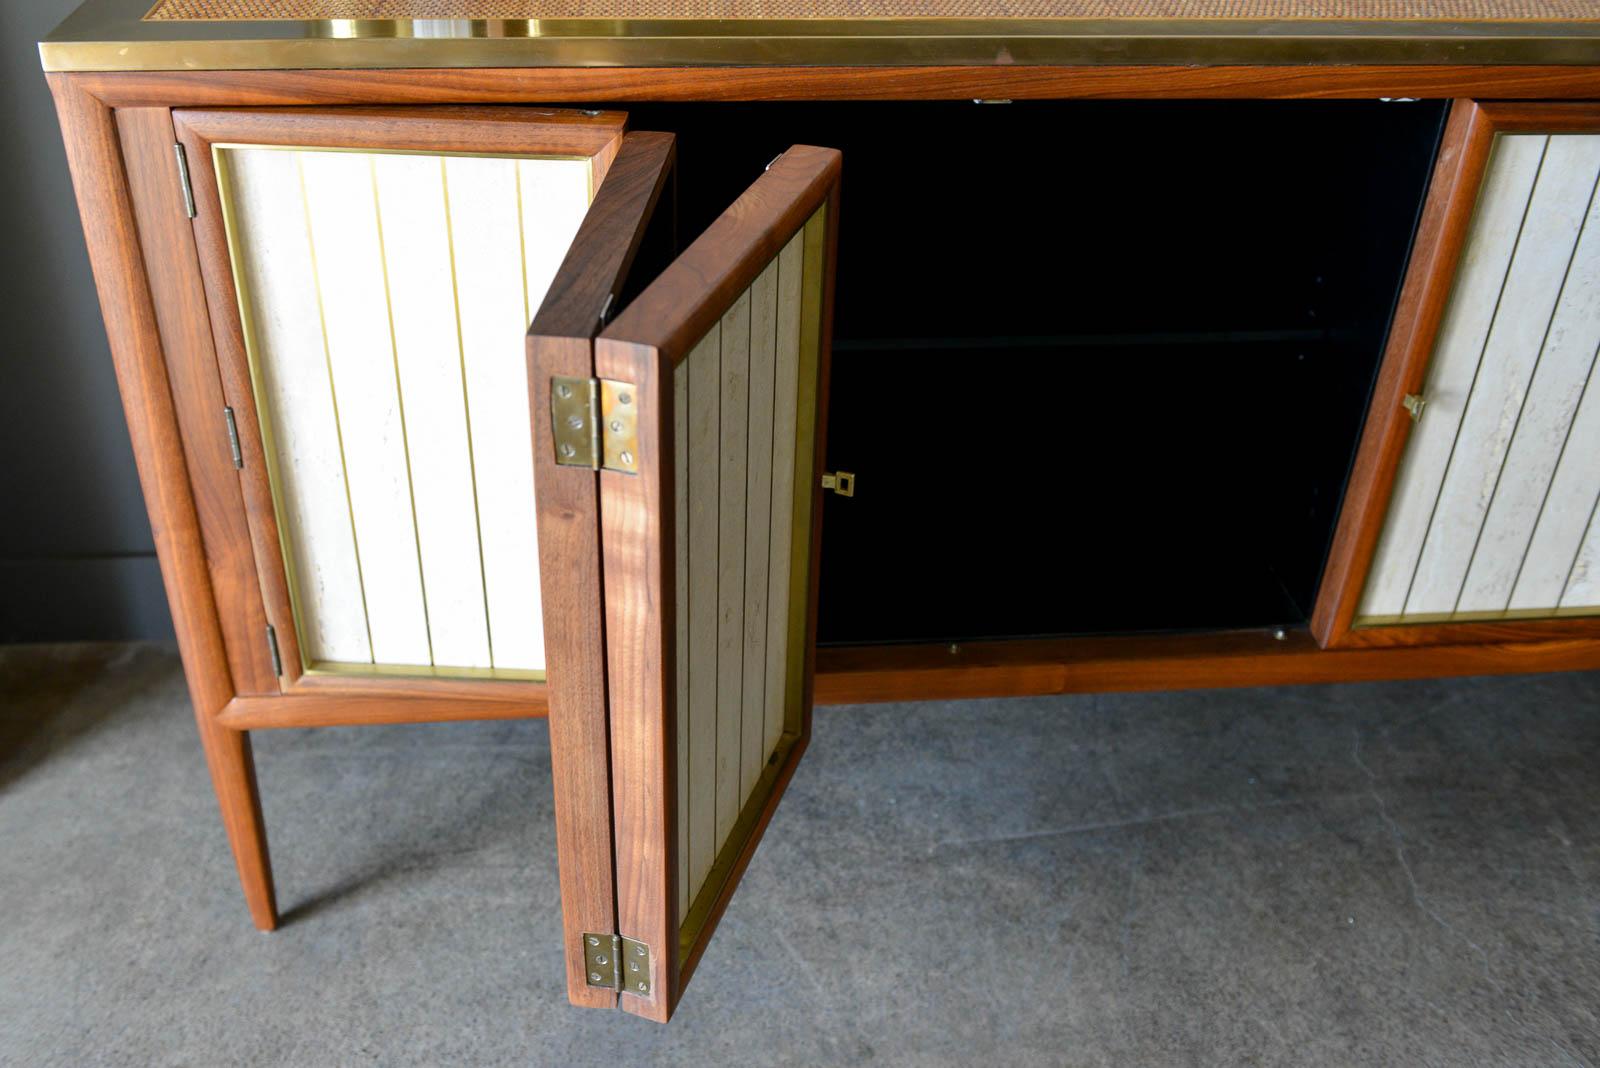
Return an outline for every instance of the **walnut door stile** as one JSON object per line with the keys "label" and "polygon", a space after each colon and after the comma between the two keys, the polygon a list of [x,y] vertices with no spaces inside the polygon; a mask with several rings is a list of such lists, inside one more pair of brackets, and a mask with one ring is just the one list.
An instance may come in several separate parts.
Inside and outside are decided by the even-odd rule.
{"label": "walnut door stile", "polygon": [[193,230],[187,215],[174,149],[175,135],[170,111],[163,108],[120,109],[115,114],[161,339],[213,590],[235,693],[260,696],[277,692],[278,682],[265,637],[266,617],[249,536],[238,475],[224,430],[225,406]]}
{"label": "walnut door stile", "polygon": [[[189,164],[198,211],[194,224],[213,321],[223,392],[239,428],[245,512],[267,615],[281,652],[285,693],[355,709],[364,696],[377,694],[486,703],[520,701],[530,714],[542,710],[544,659],[528,420],[512,399],[525,393],[525,370],[514,356],[530,317],[621,140],[623,116],[515,108],[341,109],[285,108],[174,112]],[[312,722],[336,714],[305,706]],[[514,265],[483,273],[495,256]]]}
{"label": "walnut door stile", "polygon": [[1452,113],[1313,620],[1313,629],[1324,646],[1497,642],[1600,637],[1600,320],[1600,106],[1589,104],[1483,104],[1462,100]]}
{"label": "walnut door stile", "polygon": [[606,701],[598,475],[589,467],[558,464],[552,442],[552,379],[588,379],[594,374],[592,337],[608,304],[620,292],[674,163],[674,139],[667,134],[629,133],[623,143],[528,332],[529,401],[532,419],[544,615],[550,622],[546,635],[550,739],[568,993],[574,1005],[615,1008],[615,991],[588,983],[582,940],[586,934],[608,934],[616,929],[612,855],[610,759]]}
{"label": "walnut door stile", "polygon": [[645,967],[622,974],[622,1008],[661,1022],[669,1018],[806,746],[810,729],[822,440],[840,158],[832,149],[793,146],[605,330],[595,342],[595,376],[628,384],[637,397],[638,473],[600,472],[600,502],[618,933],[650,947]]}

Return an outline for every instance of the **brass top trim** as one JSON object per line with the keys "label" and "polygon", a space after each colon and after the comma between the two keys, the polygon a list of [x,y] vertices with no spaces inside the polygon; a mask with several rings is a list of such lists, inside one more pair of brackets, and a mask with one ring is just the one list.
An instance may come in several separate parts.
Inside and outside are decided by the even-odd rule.
{"label": "brass top trim", "polygon": [[[1303,10],[1336,10],[1342,4],[1369,3],[1375,8],[1442,12],[1438,17],[1384,18],[1041,18],[1003,15],[1057,0],[993,0],[997,14],[989,17],[634,18],[177,21],[144,19],[151,0],[88,0],[40,45],[43,67],[52,71],[98,71],[720,65],[801,66],[1195,64],[1535,64],[1600,65],[1600,17],[1475,19],[1445,15],[1479,10],[1553,11],[1570,2],[1592,7],[1591,0],[1308,0]],[[1175,9],[1199,10],[1204,3],[1241,9],[1275,4],[1287,11],[1292,0],[1170,0]],[[919,0],[825,0],[815,11],[852,3],[873,11],[901,11]],[[927,10],[971,11],[983,0],[925,0]],[[661,0],[592,0],[605,11],[635,3],[644,11]],[[1124,0],[1058,0],[1066,5],[1093,4],[1112,9]],[[790,0],[725,0],[777,8]],[[1152,0],[1125,0],[1130,11]]]}
{"label": "brass top trim", "polygon": [[1598,18],[1592,0],[158,0],[143,18],[148,21],[383,20],[469,21],[474,20],[630,19],[906,19],[929,18],[1159,19],[1368,20],[1440,22],[1593,20]]}

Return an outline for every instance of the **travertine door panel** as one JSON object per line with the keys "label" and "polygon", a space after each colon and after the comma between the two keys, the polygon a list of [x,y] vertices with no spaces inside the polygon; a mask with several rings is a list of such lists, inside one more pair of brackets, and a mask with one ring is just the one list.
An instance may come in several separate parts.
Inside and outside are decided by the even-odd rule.
{"label": "travertine door panel", "polygon": [[1409,440],[1355,622],[1359,625],[1485,620],[1600,613],[1600,531],[1594,516],[1600,493],[1600,384],[1595,381],[1600,332],[1600,134],[1501,133],[1496,138],[1423,390],[1425,407]]}
{"label": "travertine door panel", "polygon": [[801,378],[810,368],[801,367],[801,319],[805,231],[797,234],[674,370],[676,571],[676,603],[678,814],[678,919],[683,923],[783,737],[787,710],[798,701],[799,675],[790,668],[794,642],[803,639],[804,619],[792,610],[805,593],[790,588],[806,571],[792,556],[805,552],[805,537],[795,540],[797,427],[815,422],[814,410],[799,412]]}
{"label": "travertine door panel", "polygon": [[218,145],[215,162],[227,217],[239,299],[303,657],[311,665],[329,670],[358,665],[537,672],[545,668],[524,347],[524,333],[587,210],[593,178],[590,160]]}

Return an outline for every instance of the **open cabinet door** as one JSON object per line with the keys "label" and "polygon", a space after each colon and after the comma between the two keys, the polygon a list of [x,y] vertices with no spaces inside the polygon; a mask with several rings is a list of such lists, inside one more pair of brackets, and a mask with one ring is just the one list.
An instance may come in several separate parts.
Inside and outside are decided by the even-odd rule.
{"label": "open cabinet door", "polygon": [[674,166],[674,139],[670,134],[634,132],[624,136],[613,164],[585,216],[528,332],[529,400],[532,422],[538,545],[546,636],[549,724],[568,996],[575,1005],[613,1009],[618,1001],[614,989],[591,982],[584,948],[590,939],[608,946],[616,926],[601,575],[598,462],[591,447],[596,429],[584,408],[594,379],[593,340],[606,311],[623,289]]}
{"label": "open cabinet door", "polygon": [[792,147],[616,320],[595,342],[596,376],[634,394],[636,450],[622,443],[622,462],[635,453],[637,473],[602,471],[600,486],[618,932],[629,940],[620,975],[624,1009],[663,1022],[670,1016],[806,747],[810,731],[823,445],[840,154],[830,149]]}
{"label": "open cabinet door", "polygon": [[[681,255],[628,304],[594,342],[591,378],[580,336],[617,287],[586,293],[563,339],[545,332],[555,321],[548,301],[529,339],[542,494],[570,484],[574,497],[541,499],[541,554],[560,554],[570,600],[549,593],[551,724],[559,821],[570,833],[560,841],[570,994],[578,1004],[612,1004],[661,1022],[669,1018],[808,742],[811,709],[820,484],[840,155],[832,150],[797,145],[785,153]],[[627,173],[626,144],[606,184]],[[623,227],[598,256],[616,258]],[[598,539],[598,560],[572,551]],[[555,523],[568,525],[573,544],[563,548]],[[581,232],[568,264],[586,252]],[[608,755],[597,747],[602,728],[609,740]],[[590,925],[572,929],[579,908]]]}

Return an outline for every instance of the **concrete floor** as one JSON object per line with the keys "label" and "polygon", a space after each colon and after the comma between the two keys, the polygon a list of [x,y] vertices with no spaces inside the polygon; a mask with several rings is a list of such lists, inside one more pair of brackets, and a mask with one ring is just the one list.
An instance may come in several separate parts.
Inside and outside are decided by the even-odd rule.
{"label": "concrete floor", "polygon": [[1551,1065],[1600,1063],[1600,674],[1307,688],[835,708],[818,713],[814,743],[673,1024],[569,1008],[564,999],[546,731],[542,722],[261,733],[256,750],[286,926],[269,936],[250,929],[192,729],[176,655],[159,645],[0,649],[0,1065],[572,1064],[577,1065]]}

